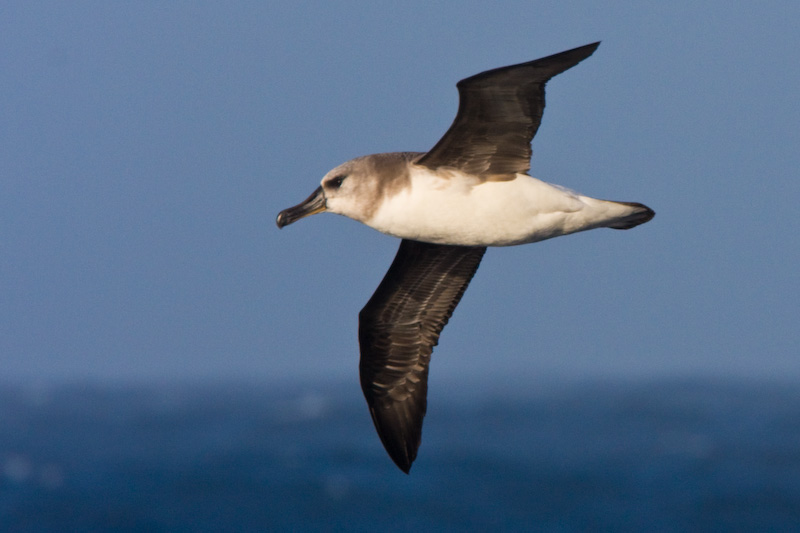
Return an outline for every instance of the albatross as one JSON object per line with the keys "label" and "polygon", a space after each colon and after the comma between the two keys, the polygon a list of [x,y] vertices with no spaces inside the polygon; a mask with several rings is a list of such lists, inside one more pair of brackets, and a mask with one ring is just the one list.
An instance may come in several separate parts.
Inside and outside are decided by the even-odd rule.
{"label": "albatross", "polygon": [[279,229],[309,215],[326,211],[346,216],[384,233],[402,239],[396,257],[377,289],[359,314],[360,382],[374,425],[389,456],[400,469],[408,474],[421,442],[423,418],[426,412],[427,380],[432,350],[477,269],[487,247],[525,244],[596,228],[629,229],[653,219],[654,211],[641,203],[598,200],[529,176],[532,139],[539,128],[545,104],[546,81],[588,58],[599,46],[597,42],[536,60],[486,71],[458,81],[459,107],[453,124],[429,152],[398,152],[367,155],[343,163],[327,173],[316,190],[304,202],[280,212],[276,219]]}

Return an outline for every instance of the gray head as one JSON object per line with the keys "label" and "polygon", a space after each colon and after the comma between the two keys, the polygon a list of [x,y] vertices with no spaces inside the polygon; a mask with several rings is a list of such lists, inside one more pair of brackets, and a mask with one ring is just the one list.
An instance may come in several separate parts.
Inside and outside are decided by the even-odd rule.
{"label": "gray head", "polygon": [[350,160],[329,171],[323,178],[320,185],[304,202],[280,212],[276,221],[279,229],[306,216],[326,211],[346,216],[361,222],[367,222],[373,215],[385,197],[409,186],[409,166],[421,153],[402,152],[369,155]]}

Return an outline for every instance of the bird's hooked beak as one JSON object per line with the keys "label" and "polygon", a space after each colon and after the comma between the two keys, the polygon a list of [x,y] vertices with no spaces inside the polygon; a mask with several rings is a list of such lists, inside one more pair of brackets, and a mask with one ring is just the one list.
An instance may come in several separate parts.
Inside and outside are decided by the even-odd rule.
{"label": "bird's hooked beak", "polygon": [[294,222],[304,217],[312,215],[326,210],[326,199],[321,185],[305,200],[301,203],[295,206],[284,210],[279,213],[276,222],[279,229]]}

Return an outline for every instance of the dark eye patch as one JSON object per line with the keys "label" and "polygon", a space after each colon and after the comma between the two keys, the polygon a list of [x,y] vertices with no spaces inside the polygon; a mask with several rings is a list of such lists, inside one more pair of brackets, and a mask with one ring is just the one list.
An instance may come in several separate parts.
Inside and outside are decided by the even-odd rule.
{"label": "dark eye patch", "polygon": [[335,177],[328,181],[328,186],[334,189],[336,189],[340,188],[343,182],[347,176],[343,175],[340,175]]}

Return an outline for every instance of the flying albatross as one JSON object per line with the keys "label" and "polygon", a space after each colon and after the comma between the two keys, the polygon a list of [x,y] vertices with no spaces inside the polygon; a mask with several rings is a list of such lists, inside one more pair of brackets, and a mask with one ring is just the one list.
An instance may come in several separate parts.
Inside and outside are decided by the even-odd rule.
{"label": "flying albatross", "polygon": [[417,454],[426,407],[428,369],[432,350],[478,267],[487,246],[509,246],[533,242],[595,228],[629,229],[652,219],[655,212],[643,204],[593,199],[529,176],[532,140],[540,124],[545,104],[545,83],[552,77],[578,64],[597,50],[598,42],[529,62],[488,70],[458,82],[460,104],[453,124],[428,153],[402,152],[368,155],[348,161],[325,174],[320,185],[304,202],[281,212],[276,219],[279,229],[315,212],[327,211],[349,217],[377,230],[402,239],[396,257],[379,286],[359,315],[360,381],[376,430],[387,452],[399,468],[408,473]]}

